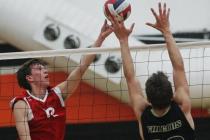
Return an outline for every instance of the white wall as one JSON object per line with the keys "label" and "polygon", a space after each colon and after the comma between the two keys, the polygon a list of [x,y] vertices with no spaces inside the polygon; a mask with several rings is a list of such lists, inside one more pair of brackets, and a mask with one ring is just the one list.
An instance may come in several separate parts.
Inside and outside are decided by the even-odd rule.
{"label": "white wall", "polygon": [[[153,15],[151,14],[150,9],[152,7],[157,9],[157,4],[159,1],[162,2],[166,2],[171,9],[171,15],[170,17],[171,21],[171,25],[172,31],[176,32],[179,31],[187,31],[191,30],[193,31],[200,30],[206,27],[209,31],[210,29],[210,14],[209,10],[210,0],[158,0],[160,1],[154,0],[128,0],[131,2],[132,6],[132,12],[130,18],[126,22],[129,26],[132,22],[136,23],[134,31],[133,35],[134,34],[142,34],[153,33],[156,31],[155,30],[148,27],[144,24],[145,22],[154,21]],[[74,3],[87,11],[88,11],[97,17],[103,19],[104,17],[103,12],[103,8],[102,8],[105,1],[106,0],[91,0],[87,1],[81,0],[70,0]]]}

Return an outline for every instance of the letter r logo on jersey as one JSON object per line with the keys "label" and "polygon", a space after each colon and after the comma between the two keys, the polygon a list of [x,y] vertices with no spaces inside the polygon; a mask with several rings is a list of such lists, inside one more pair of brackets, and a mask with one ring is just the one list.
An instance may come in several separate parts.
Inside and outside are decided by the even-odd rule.
{"label": "letter r logo on jersey", "polygon": [[47,108],[46,110],[44,110],[47,116],[47,118],[50,118],[52,115],[52,117],[56,117],[59,116],[55,114],[55,109],[52,107]]}

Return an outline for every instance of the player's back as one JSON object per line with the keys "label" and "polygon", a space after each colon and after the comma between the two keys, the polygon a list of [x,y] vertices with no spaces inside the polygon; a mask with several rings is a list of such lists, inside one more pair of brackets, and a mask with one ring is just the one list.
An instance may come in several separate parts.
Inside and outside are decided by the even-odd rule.
{"label": "player's back", "polygon": [[195,133],[186,119],[186,118],[179,106],[176,103],[172,102],[170,108],[167,113],[163,116],[161,117],[157,117],[152,111],[152,107],[150,106],[147,107],[144,111],[141,117],[142,126],[144,139],[147,140],[194,140],[195,138]]}

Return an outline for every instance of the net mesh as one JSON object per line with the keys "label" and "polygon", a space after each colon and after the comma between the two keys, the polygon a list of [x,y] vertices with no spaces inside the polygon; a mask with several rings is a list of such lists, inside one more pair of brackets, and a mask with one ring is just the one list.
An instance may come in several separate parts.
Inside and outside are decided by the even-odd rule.
{"label": "net mesh", "polygon": [[[127,86],[124,78],[120,56],[120,48],[112,47],[114,48],[92,48],[69,50],[52,50],[27,52],[5,53],[0,54],[0,61],[8,62],[13,59],[13,66],[1,67],[0,70],[0,114],[1,119],[0,120],[0,126],[7,126],[14,125],[13,115],[9,106],[10,100],[16,96],[20,95],[23,90],[18,87],[17,81],[15,75],[19,67],[14,62],[18,62],[20,60],[35,58],[40,58],[49,63],[48,69],[51,85],[54,86],[65,80],[70,72],[74,69],[79,66],[81,56],[85,54],[97,54],[98,60],[91,64],[89,68],[86,72],[81,83],[73,95],[65,102],[67,111],[67,123],[94,122],[119,121],[124,120],[131,120],[135,119],[134,115],[131,109],[127,104],[129,102]],[[209,81],[210,73],[210,42],[198,42],[194,43],[183,43],[177,44],[180,48],[184,61],[187,78],[190,88],[190,95],[192,102],[194,117],[197,115],[208,116],[208,109],[210,106],[210,79]],[[167,51],[164,46],[164,44],[160,44],[156,45],[150,45],[138,47],[131,47],[133,62],[135,67],[136,75],[141,82],[143,89],[145,89],[145,83],[147,79],[153,72],[159,71],[163,71],[168,75],[173,86],[172,72],[172,68]]]}

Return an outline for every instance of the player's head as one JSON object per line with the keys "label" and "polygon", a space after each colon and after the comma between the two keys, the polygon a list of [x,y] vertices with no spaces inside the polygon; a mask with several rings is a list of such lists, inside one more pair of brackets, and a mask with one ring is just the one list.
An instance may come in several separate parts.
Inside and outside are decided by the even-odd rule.
{"label": "player's head", "polygon": [[[44,71],[43,69],[47,69],[44,67],[48,64],[47,63],[39,59],[32,59],[28,61],[23,64],[17,72],[17,78],[19,86],[23,88],[31,91],[31,85],[29,81],[47,81],[46,78],[49,83],[47,70]],[[43,80],[43,76],[45,79],[45,80]],[[45,76],[44,74],[45,72]],[[38,74],[40,75],[37,75]]]}
{"label": "player's head", "polygon": [[173,92],[171,84],[167,77],[164,73],[159,71],[160,72],[154,73],[153,73],[151,77],[150,76],[146,83],[146,93],[148,101],[151,103],[153,108],[157,109],[161,109],[165,108],[169,106],[172,100],[173,94]]}

